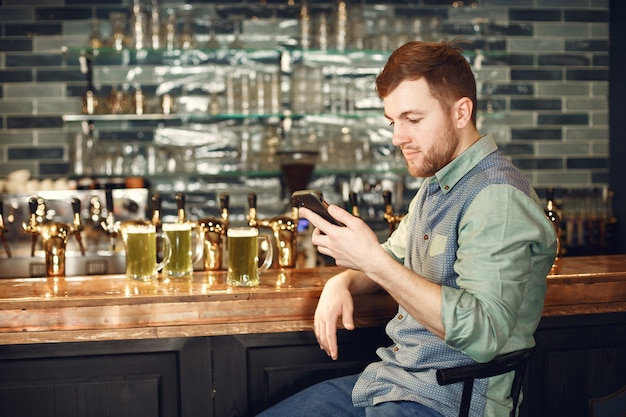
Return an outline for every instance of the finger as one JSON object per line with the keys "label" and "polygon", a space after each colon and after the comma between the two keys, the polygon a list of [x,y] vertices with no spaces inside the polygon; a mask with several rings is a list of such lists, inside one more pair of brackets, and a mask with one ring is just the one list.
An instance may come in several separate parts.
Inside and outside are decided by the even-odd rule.
{"label": "finger", "polygon": [[342,313],[342,323],[345,329],[349,330],[353,330],[355,328],[353,316],[353,304],[347,304],[343,306]]}
{"label": "finger", "polygon": [[323,350],[330,356],[325,338],[326,333],[324,321],[319,318],[320,317],[315,317],[314,322],[314,332],[319,345],[321,350]]}
{"label": "finger", "polygon": [[325,233],[330,228],[335,226],[330,223],[316,213],[304,207],[301,208],[299,208],[299,215],[305,218],[314,225],[317,230],[318,228],[321,232]]}
{"label": "finger", "polygon": [[327,352],[332,359],[335,360],[338,358],[337,331],[336,326],[333,326],[329,324],[326,329]]}

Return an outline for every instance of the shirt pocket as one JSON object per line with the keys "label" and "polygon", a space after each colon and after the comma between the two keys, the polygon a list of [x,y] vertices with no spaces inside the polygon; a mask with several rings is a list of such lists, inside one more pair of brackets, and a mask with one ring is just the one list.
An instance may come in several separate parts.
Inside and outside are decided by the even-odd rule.
{"label": "shirt pocket", "polygon": [[439,234],[435,234],[432,239],[429,250],[429,256],[433,257],[444,253],[447,244],[448,236]]}

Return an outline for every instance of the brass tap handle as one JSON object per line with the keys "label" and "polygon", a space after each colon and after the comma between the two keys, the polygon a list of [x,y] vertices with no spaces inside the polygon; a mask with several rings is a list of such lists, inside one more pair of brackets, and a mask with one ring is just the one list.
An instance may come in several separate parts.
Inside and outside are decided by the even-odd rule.
{"label": "brass tap handle", "polygon": [[182,193],[178,193],[175,195],[175,199],[177,208],[177,222],[179,223],[183,223],[186,221],[185,208],[186,201],[185,199],[185,195]]}
{"label": "brass tap handle", "polygon": [[257,225],[257,197],[256,193],[250,192],[247,197],[248,201],[249,209],[248,222],[249,226],[256,227]]}
{"label": "brass tap handle", "polygon": [[29,207],[30,215],[28,224],[23,224],[24,229],[26,232],[31,234],[31,257],[34,256],[39,232],[37,217],[37,211],[39,204],[38,197],[31,197],[29,200]]}
{"label": "brass tap handle", "polygon": [[106,223],[103,225],[106,231],[111,232],[113,231],[115,221],[114,214],[114,207],[112,189],[108,187],[105,191],[105,201],[107,213]]}
{"label": "brass tap handle", "polygon": [[257,197],[256,193],[252,192],[251,191],[248,195],[248,203],[250,208],[252,208],[256,209],[257,205]]}
{"label": "brass tap handle", "polygon": [[349,202],[351,209],[352,216],[353,215],[357,217],[360,217],[359,213],[358,202],[358,196],[356,192],[350,190],[349,195]]}
{"label": "brass tap handle", "polygon": [[108,187],[105,191],[106,206],[107,210],[110,214],[113,214],[114,210],[113,196],[112,189]]}
{"label": "brass tap handle", "polygon": [[6,235],[6,227],[4,222],[3,203],[2,199],[0,199],[0,240],[1,240],[6,253],[8,258],[12,258],[12,255],[8,242]]}
{"label": "brass tap handle", "polygon": [[107,216],[105,220],[100,223],[101,226],[110,237],[111,250],[115,251],[116,247],[118,232],[117,228],[115,224],[114,211],[113,196],[111,188],[106,188],[105,193],[105,203],[107,212]]}
{"label": "brass tap handle", "polygon": [[71,202],[73,213],[73,222],[71,230],[72,234],[76,237],[82,255],[85,256],[85,249],[83,244],[82,239],[81,231],[83,230],[83,226],[81,220],[81,202],[79,198],[73,197]]}
{"label": "brass tap handle", "polygon": [[219,198],[220,202],[221,212],[221,217],[225,224],[228,224],[229,199],[229,195],[226,193],[221,193]]}
{"label": "brass tap handle", "polygon": [[390,236],[393,232],[396,224],[400,222],[405,215],[394,215],[393,207],[391,202],[392,200],[392,193],[388,190],[383,190],[382,194],[385,206],[384,218],[387,222],[389,227],[389,234]]}
{"label": "brass tap handle", "polygon": [[154,194],[151,199],[152,205],[152,222],[159,231],[161,227],[161,198],[160,194]]}
{"label": "brass tap handle", "polygon": [[388,190],[384,190],[382,193],[383,201],[384,199],[385,209],[389,208],[387,207],[392,207],[392,203],[391,200],[392,200],[392,196],[391,191]]}
{"label": "brass tap handle", "polygon": [[298,224],[299,220],[299,210],[298,203],[294,200],[292,198],[291,205],[291,215],[293,220]]}

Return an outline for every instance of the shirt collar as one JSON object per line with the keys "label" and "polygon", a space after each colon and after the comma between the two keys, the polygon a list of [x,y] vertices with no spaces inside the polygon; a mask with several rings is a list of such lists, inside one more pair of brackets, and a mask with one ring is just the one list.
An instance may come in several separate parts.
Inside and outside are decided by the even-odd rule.
{"label": "shirt collar", "polygon": [[437,181],[440,185],[441,190],[445,193],[449,192],[460,179],[464,176],[477,164],[488,155],[497,150],[497,145],[491,134],[484,135],[462,153],[441,169],[434,175]]}

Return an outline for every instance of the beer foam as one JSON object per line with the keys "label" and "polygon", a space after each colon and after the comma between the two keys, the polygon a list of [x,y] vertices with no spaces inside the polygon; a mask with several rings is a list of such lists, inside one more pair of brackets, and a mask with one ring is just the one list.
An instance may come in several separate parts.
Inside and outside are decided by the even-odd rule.
{"label": "beer foam", "polygon": [[156,229],[154,225],[128,225],[125,231],[126,234],[138,234],[145,233],[143,234],[151,233],[155,233]]}
{"label": "beer foam", "polygon": [[162,226],[163,231],[190,231],[192,226],[188,223],[163,223]]}
{"label": "beer foam", "polygon": [[244,228],[229,228],[227,232],[227,236],[230,237],[251,237],[258,236],[258,229],[252,227],[248,228]]}

